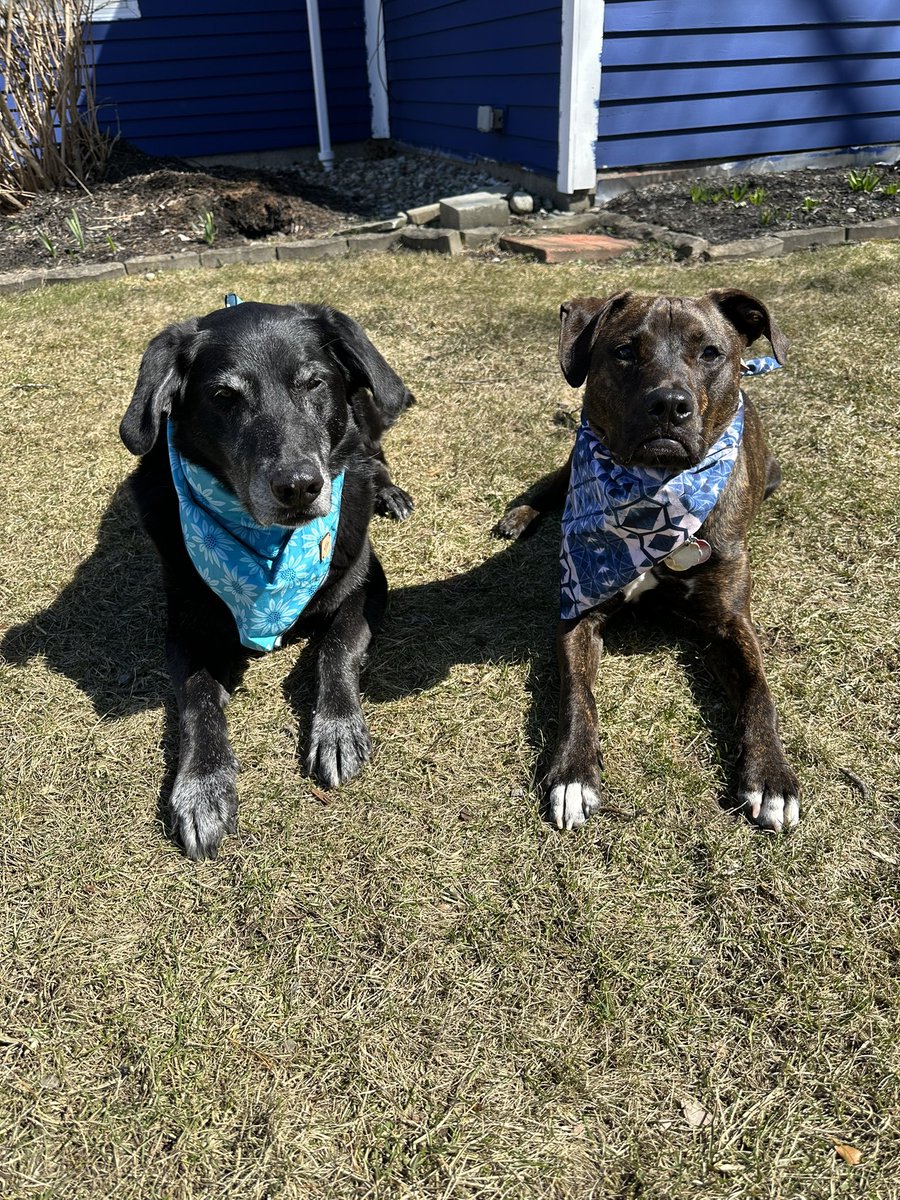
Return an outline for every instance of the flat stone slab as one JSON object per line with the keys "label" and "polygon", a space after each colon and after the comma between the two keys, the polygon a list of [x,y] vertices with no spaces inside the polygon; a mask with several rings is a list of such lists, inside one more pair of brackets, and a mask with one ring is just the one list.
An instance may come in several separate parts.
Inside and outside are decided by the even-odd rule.
{"label": "flat stone slab", "polygon": [[351,256],[379,251],[385,251],[400,243],[401,231],[388,232],[376,233],[375,232],[358,234],[348,237],[347,241],[349,252]]}
{"label": "flat stone slab", "polygon": [[407,210],[406,215],[409,222],[416,226],[425,225],[434,220],[438,219],[440,215],[440,207],[439,203],[434,203],[413,208]]}
{"label": "flat stone slab", "polygon": [[0,274],[0,293],[11,292],[19,292],[33,290],[43,285],[45,272],[41,270],[24,270]]}
{"label": "flat stone slab", "polygon": [[439,205],[441,226],[457,230],[488,226],[506,226],[509,222],[509,206],[504,196],[485,191],[440,199]]}
{"label": "flat stone slab", "polygon": [[205,267],[220,267],[245,263],[256,263],[274,261],[276,257],[276,250],[274,245],[270,244],[265,245],[229,247],[200,252],[200,264]]}
{"label": "flat stone slab", "polygon": [[891,217],[874,220],[858,226],[847,226],[847,241],[854,242],[881,239],[892,239],[900,237],[900,219]]}
{"label": "flat stone slab", "polygon": [[477,227],[460,231],[460,235],[463,245],[468,249],[478,249],[496,239],[498,235],[498,229],[495,227]]}
{"label": "flat stone slab", "polygon": [[784,251],[789,252],[820,245],[844,244],[846,240],[845,228],[841,226],[832,226],[780,231],[778,235],[783,244]]}
{"label": "flat stone slab", "polygon": [[725,243],[710,245],[707,253],[710,259],[730,259],[752,257],[765,257],[780,256],[784,251],[784,247],[781,237],[768,236],[754,238],[740,239]]}
{"label": "flat stone slab", "polygon": [[198,252],[186,252],[181,254],[174,253],[158,255],[133,257],[125,260],[124,266],[127,274],[132,275],[158,272],[172,270],[199,268],[200,264],[200,257]]}
{"label": "flat stone slab", "polygon": [[115,279],[123,277],[125,273],[125,266],[120,262],[114,262],[72,265],[47,270],[44,274],[44,284],[52,284],[70,282],[80,282]]}
{"label": "flat stone slab", "polygon": [[606,261],[617,257],[629,250],[640,246],[637,241],[598,234],[580,234],[573,233],[528,238],[505,235],[499,239],[500,248],[508,252],[520,254],[529,254],[546,263],[560,263],[579,259],[585,261]]}
{"label": "flat stone slab", "polygon": [[401,233],[401,242],[404,247],[411,250],[454,255],[462,252],[462,242],[460,232],[450,229],[438,229],[408,228]]}
{"label": "flat stone slab", "polygon": [[348,240],[344,238],[330,238],[328,239],[307,239],[291,242],[279,243],[276,248],[278,261],[316,260],[333,257],[345,257],[348,253]]}

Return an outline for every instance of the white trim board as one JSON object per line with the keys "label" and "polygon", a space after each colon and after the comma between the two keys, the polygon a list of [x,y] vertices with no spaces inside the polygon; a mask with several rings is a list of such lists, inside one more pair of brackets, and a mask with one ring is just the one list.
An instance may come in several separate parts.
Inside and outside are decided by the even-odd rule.
{"label": "white trim board", "polygon": [[90,14],[90,20],[98,24],[121,20],[134,19],[141,19],[139,0],[94,0]]}
{"label": "white trim board", "polygon": [[364,9],[369,91],[372,111],[371,132],[373,138],[390,138],[389,104],[386,63],[383,0],[365,0]]}
{"label": "white trim board", "polygon": [[596,181],[595,145],[598,137],[598,124],[605,0],[562,0],[562,23],[557,186],[560,193],[566,194],[593,189]]}

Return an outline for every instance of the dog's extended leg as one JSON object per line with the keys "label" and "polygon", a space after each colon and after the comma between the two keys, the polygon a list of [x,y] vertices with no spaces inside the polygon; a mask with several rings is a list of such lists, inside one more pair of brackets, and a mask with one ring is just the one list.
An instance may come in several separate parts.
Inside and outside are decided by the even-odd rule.
{"label": "dog's extended leg", "polygon": [[[750,617],[749,602],[749,565],[745,555],[743,563],[730,564],[733,574],[729,587],[722,584],[697,589],[695,610],[692,615],[712,637],[708,650],[708,662],[724,686],[736,713],[741,755],[739,769],[738,804],[758,827],[777,832],[797,825],[800,817],[798,781],[787,760],[779,734],[776,710],[765,676],[762,651]],[[726,608],[728,596],[737,597],[736,611]]]}
{"label": "dog's extended leg", "polygon": [[602,652],[602,637],[608,619],[616,605],[607,604],[574,621],[560,621],[556,642],[560,681],[558,741],[546,782],[550,816],[559,829],[577,829],[599,809],[602,757],[600,753],[596,706],[592,690]]}
{"label": "dog's extended leg", "polygon": [[395,520],[406,520],[414,511],[414,500],[409,494],[394,483],[383,449],[379,446],[373,457],[373,478],[376,490],[374,504],[374,510],[377,515],[391,518]]}
{"label": "dog's extended leg", "polygon": [[563,505],[569,485],[571,455],[564,466],[539,480],[525,493],[513,501],[502,518],[495,527],[494,532],[499,537],[514,539],[520,537],[540,519],[545,513]]}
{"label": "dog's extended leg", "polygon": [[233,650],[214,649],[211,642],[198,640],[195,632],[189,637],[182,636],[170,610],[170,624],[166,647],[169,669],[175,687],[180,719],[179,767],[169,802],[173,833],[189,857],[196,859],[214,858],[223,836],[236,831],[237,811],[236,777],[238,765],[229,742],[224,708],[246,661],[237,644]]}
{"label": "dog's extended leg", "polygon": [[359,680],[371,639],[381,621],[386,606],[387,584],[382,567],[373,552],[366,582],[349,595],[335,615],[319,644],[316,662],[315,698],[307,765],[308,772],[329,787],[338,786],[356,775],[371,754],[371,742],[360,702]]}

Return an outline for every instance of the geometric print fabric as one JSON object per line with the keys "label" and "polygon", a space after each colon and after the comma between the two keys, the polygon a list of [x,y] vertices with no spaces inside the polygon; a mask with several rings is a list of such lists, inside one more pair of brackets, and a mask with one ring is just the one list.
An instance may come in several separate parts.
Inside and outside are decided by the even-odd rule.
{"label": "geometric print fabric", "polygon": [[560,610],[562,619],[573,619],[611,597],[675,551],[696,534],[724,490],[739,451],[743,429],[743,396],[731,425],[697,465],[674,475],[661,468],[644,467],[626,468],[616,464],[583,417],[575,441],[568,494],[562,522]]}

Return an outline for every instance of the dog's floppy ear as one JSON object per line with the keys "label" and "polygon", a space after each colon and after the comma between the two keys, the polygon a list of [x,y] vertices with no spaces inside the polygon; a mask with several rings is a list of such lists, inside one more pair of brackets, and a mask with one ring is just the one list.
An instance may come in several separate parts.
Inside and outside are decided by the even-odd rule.
{"label": "dog's floppy ear", "polygon": [[333,338],[330,348],[347,371],[353,388],[367,388],[371,393],[383,429],[389,428],[404,410],[416,401],[414,396],[377,350],[359,324],[351,318],[334,309],[325,308],[325,318]]}
{"label": "dog's floppy ear", "polygon": [[181,323],[170,325],[150,341],[142,359],[134,394],[120,425],[120,437],[129,451],[136,456],[147,454],[156,442],[163,417],[171,412],[173,403],[182,385],[186,363],[185,351],[197,329],[197,317]]}
{"label": "dog's floppy ear", "polygon": [[747,346],[751,345],[759,336],[764,336],[770,341],[776,360],[780,363],[784,363],[790,343],[789,339],[784,335],[771,318],[765,305],[755,297],[744,291],[737,289],[716,289],[708,292],[707,296],[745,339]]}
{"label": "dog's floppy ear", "polygon": [[625,300],[630,293],[626,291],[605,299],[586,297],[573,298],[560,306],[559,360],[563,375],[571,387],[580,387],[587,377],[592,349],[599,327]]}

